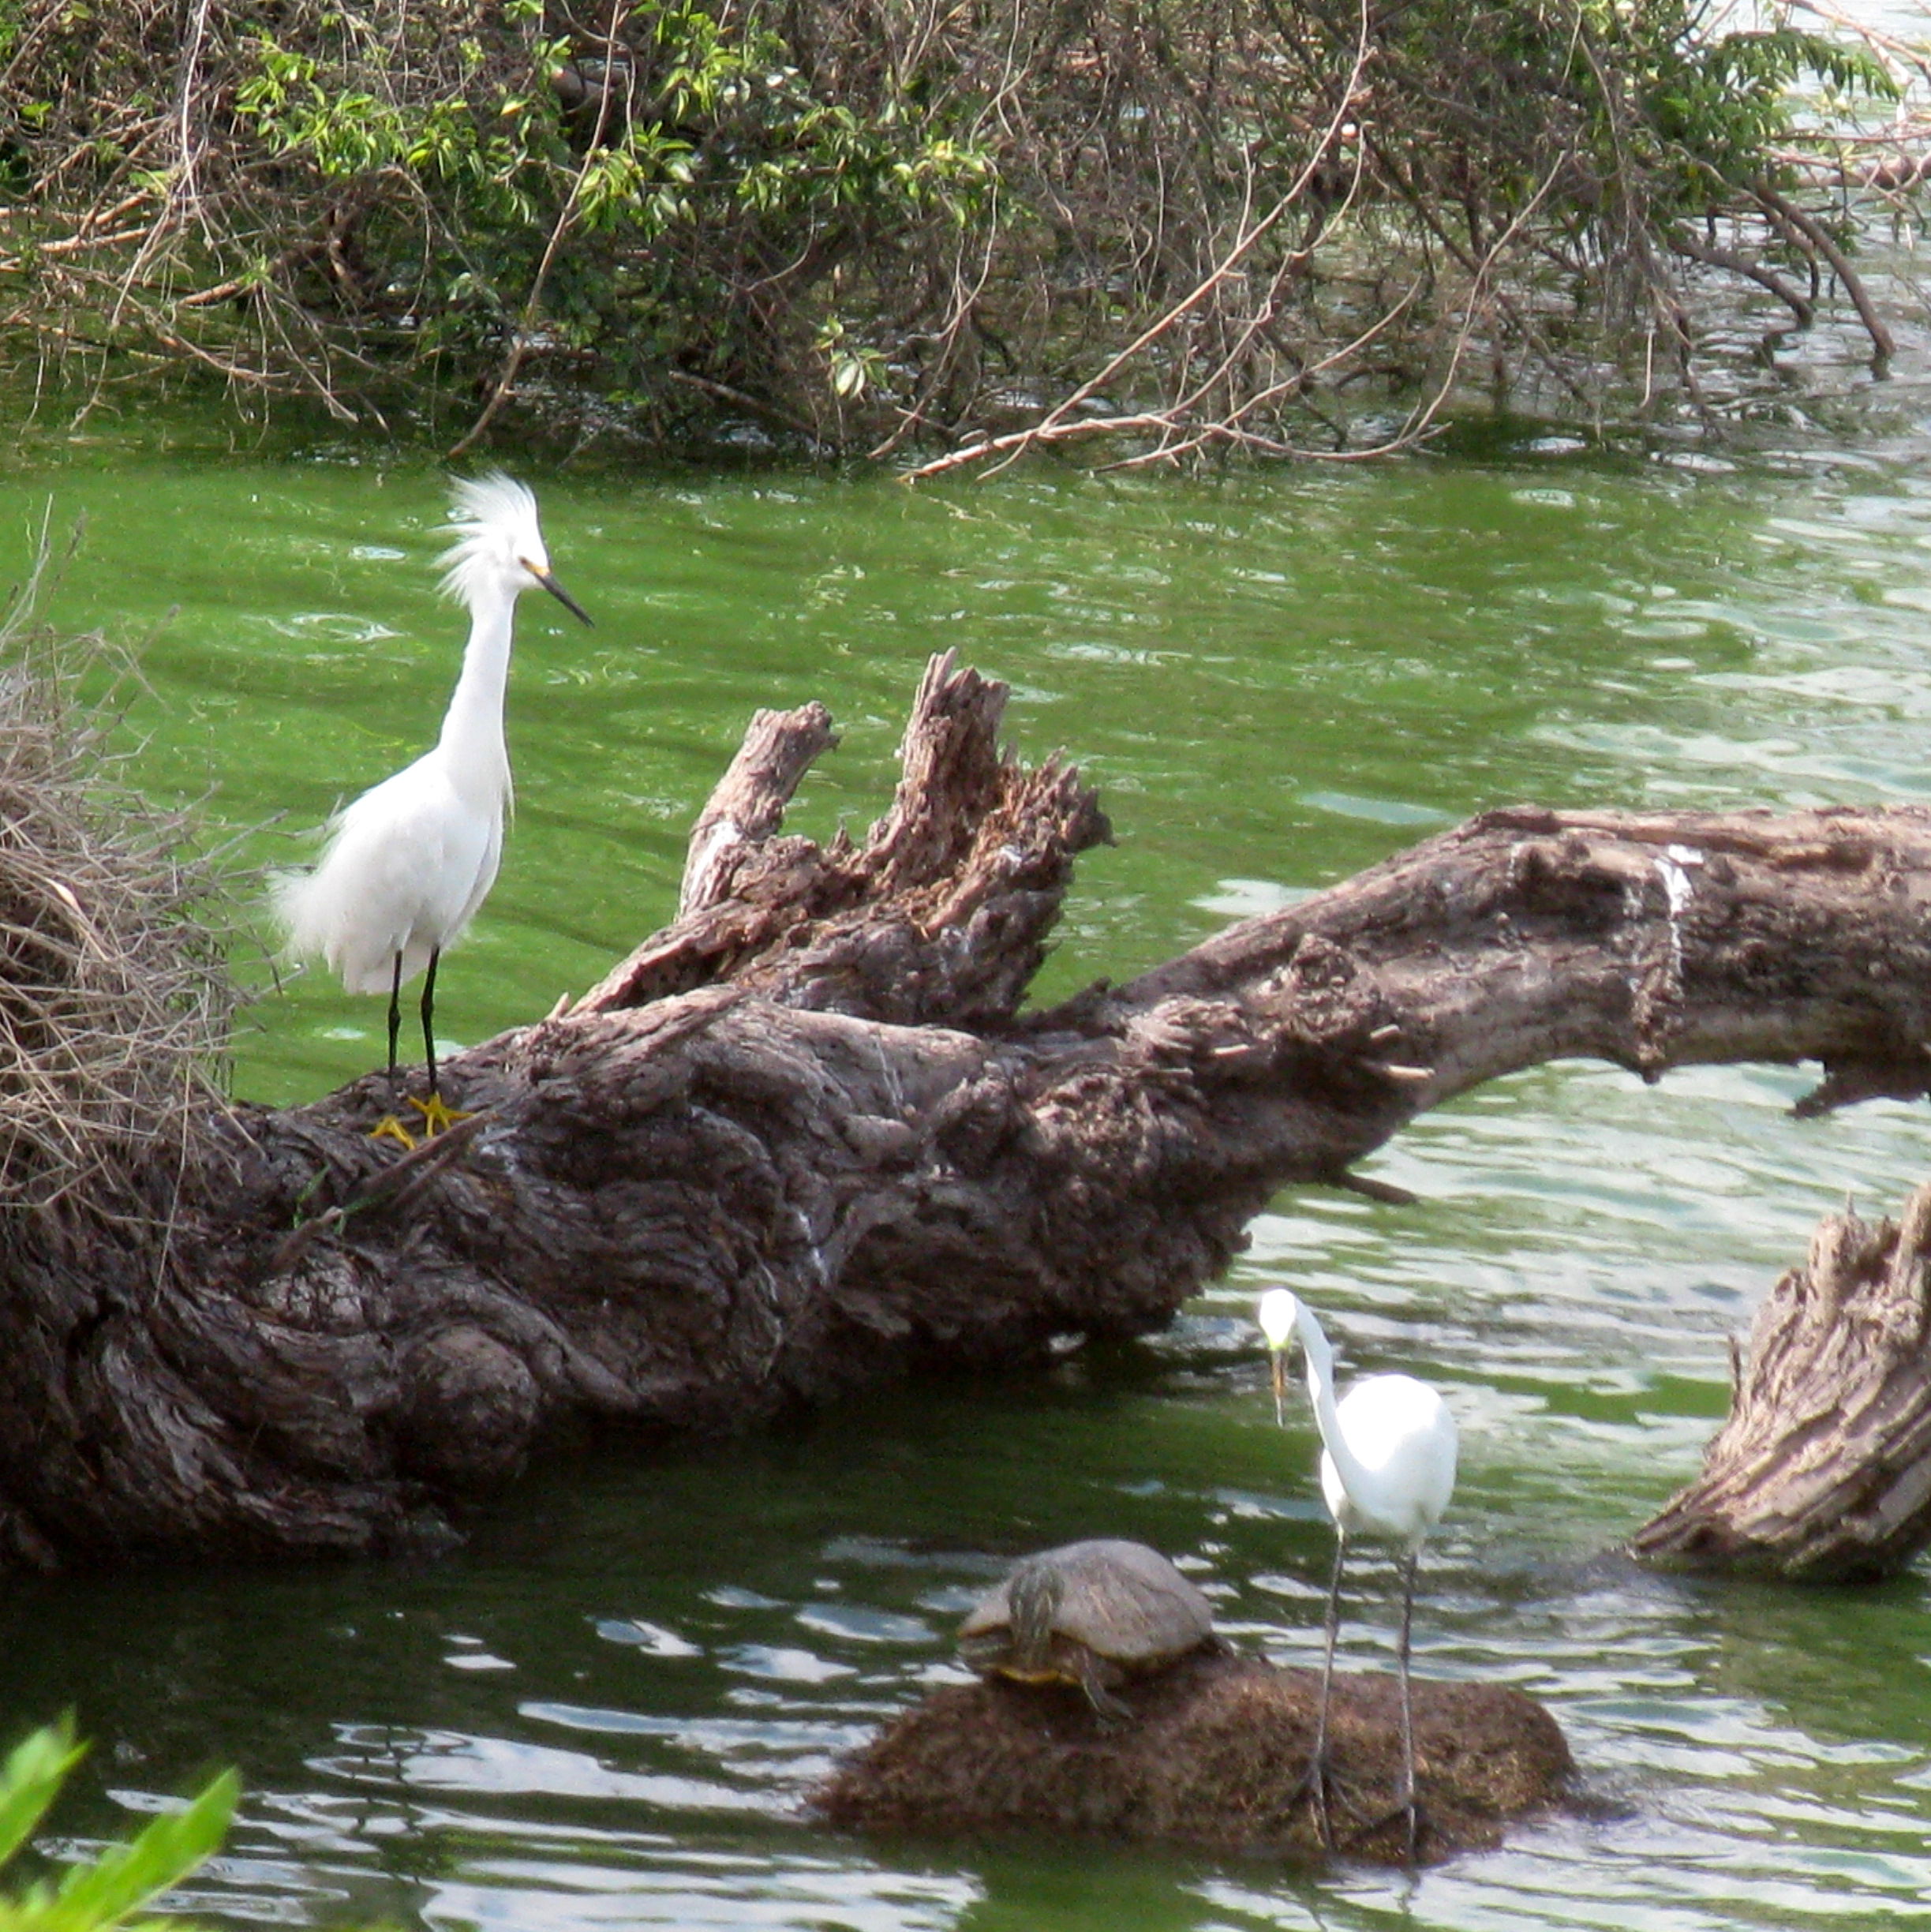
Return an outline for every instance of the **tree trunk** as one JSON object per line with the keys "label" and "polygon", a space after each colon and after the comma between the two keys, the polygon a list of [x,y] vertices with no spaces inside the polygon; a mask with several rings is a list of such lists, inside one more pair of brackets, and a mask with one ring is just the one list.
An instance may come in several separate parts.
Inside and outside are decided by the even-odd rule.
{"label": "tree trunk", "polygon": [[1708,1448],[1703,1473],[1632,1539],[1631,1550],[1648,1560],[1696,1567],[1748,1570],[1811,1582],[1869,1582],[1898,1573],[1931,1537],[1931,1185],[1913,1193],[1899,1221],[1866,1224],[1849,1211],[1820,1224],[1806,1266],[1784,1275],[1757,1314],[1746,1366],[1738,1367],[1730,1418]]}
{"label": "tree trunk", "polygon": [[1925,1091],[1931,1022],[1931,817],[1914,810],[1624,817],[1524,808],[1491,812],[1285,911],[1247,922],[1132,981],[1020,1013],[1078,853],[1108,833],[1091,792],[1063,765],[1024,771],[996,747],[1005,691],[943,657],[928,668],[908,725],[897,796],[863,844],[816,844],[779,831],[791,792],[833,735],[821,706],[760,716],[694,834],[679,916],[575,1005],[457,1056],[442,1091],[472,1118],[408,1155],[367,1136],[391,1097],[376,1074],[304,1109],[207,1108],[189,1140],[149,1160],[136,1219],[54,1211],[6,1224],[0,1313],[0,1548],[42,1563],[166,1554],[372,1550],[447,1534],[452,1503],[514,1473],[539,1435],[590,1421],[676,1431],[728,1428],[921,1366],[1009,1361],[1067,1334],[1132,1335],[1156,1328],[1238,1251],[1248,1220],[1285,1183],[1365,1187],[1350,1169],[1420,1111],[1493,1076],[1558,1056],[1594,1054],[1652,1076],[1688,1061],[1821,1059],[1828,1073],[1812,1104]]}

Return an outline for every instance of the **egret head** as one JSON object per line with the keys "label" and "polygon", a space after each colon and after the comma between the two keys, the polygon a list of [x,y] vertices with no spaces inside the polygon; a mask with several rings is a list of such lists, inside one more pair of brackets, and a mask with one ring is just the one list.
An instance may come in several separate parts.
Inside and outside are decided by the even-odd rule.
{"label": "egret head", "polygon": [[592,621],[552,575],[540,529],[534,495],[527,486],[496,470],[479,478],[455,480],[449,529],[456,538],[444,555],[444,593],[473,609],[494,599],[510,601],[533,584],[548,590],[586,625]]}
{"label": "egret head", "polygon": [[1272,1386],[1276,1405],[1278,1421],[1283,1420],[1289,1351],[1297,1335],[1300,1307],[1296,1297],[1285,1288],[1275,1287],[1263,1294],[1256,1307],[1256,1318],[1270,1350]]}

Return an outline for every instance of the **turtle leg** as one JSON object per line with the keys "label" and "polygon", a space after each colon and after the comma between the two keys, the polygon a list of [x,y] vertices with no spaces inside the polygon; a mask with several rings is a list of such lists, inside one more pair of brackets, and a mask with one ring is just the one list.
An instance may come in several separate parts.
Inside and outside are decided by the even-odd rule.
{"label": "turtle leg", "polygon": [[1104,1728],[1114,1728],[1132,1720],[1135,1714],[1130,1705],[1111,1694],[1102,1661],[1085,1646],[1076,1646],[1075,1665],[1080,1687]]}

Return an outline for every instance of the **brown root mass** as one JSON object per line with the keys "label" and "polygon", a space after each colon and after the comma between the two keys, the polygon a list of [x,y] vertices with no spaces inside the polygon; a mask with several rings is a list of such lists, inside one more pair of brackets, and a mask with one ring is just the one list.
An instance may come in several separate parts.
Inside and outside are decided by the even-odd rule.
{"label": "brown root mass", "polygon": [[[941,1689],[898,1717],[839,1766],[810,1799],[816,1813],[841,1829],[941,1835],[1025,1830],[1072,1832],[1310,1859],[1324,1855],[1301,1784],[1312,1745],[1319,1673],[1285,1669],[1226,1653],[1203,1653],[1116,1693],[1133,1709],[1132,1720],[1110,1727],[1075,1690],[990,1681]],[[1525,1693],[1503,1686],[1415,1680],[1413,1689],[1424,1860],[1498,1844],[1506,1825],[1558,1805],[1574,1765],[1554,1718]],[[1391,1676],[1337,1675],[1330,1726],[1334,1762],[1356,1816],[1337,1812],[1337,1848],[1345,1855],[1397,1863],[1405,1858],[1404,1825],[1393,1813],[1401,1765],[1397,1680]]]}

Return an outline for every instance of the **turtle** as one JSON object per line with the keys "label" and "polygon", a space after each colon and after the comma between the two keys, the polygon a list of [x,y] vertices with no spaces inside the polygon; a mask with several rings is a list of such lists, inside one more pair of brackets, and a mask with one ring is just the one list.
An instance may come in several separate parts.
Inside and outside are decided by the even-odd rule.
{"label": "turtle", "polygon": [[1132,1676],[1157,1672],[1214,1639],[1209,1600],[1165,1557],[1144,1544],[1120,1539],[1093,1539],[1027,1556],[969,1613],[960,1628],[958,1647],[965,1661],[983,1676],[1079,1686],[1097,1713],[1116,1722],[1132,1714],[1111,1690]]}

